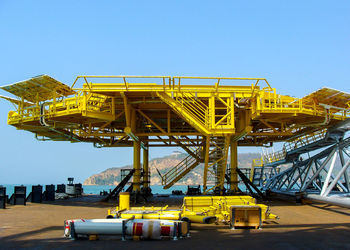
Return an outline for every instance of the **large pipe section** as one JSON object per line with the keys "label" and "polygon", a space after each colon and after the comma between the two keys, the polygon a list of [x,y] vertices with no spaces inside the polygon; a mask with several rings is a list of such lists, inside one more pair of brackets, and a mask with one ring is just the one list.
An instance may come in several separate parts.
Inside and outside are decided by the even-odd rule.
{"label": "large pipe section", "polygon": [[75,239],[86,236],[93,235],[121,235],[123,240],[127,236],[138,236],[142,239],[160,239],[167,236],[176,239],[180,236],[186,236],[189,232],[188,223],[181,221],[158,220],[130,219],[93,219],[89,220],[81,219],[65,220],[65,231],[64,236],[68,238]]}
{"label": "large pipe section", "polygon": [[133,218],[140,219],[149,219],[154,220],[152,219],[167,220],[178,220],[185,221],[193,223],[199,223],[210,224],[215,222],[216,221],[216,217],[214,216],[210,216],[203,213],[199,213],[195,212],[187,211],[184,213],[181,211],[174,210],[174,211],[169,210],[161,211],[150,211],[152,210],[146,211],[131,210],[127,211],[124,211],[118,214],[113,213],[107,217],[110,218],[116,218],[129,219],[135,217]]}
{"label": "large pipe section", "polygon": [[108,218],[130,219],[132,218],[137,219],[166,220],[179,220],[189,222],[209,224],[213,223],[217,220],[215,216],[208,216],[204,214],[200,213],[193,212],[187,211],[184,215],[182,210],[165,210],[161,209],[157,210],[135,210],[135,208],[130,208],[130,193],[126,192],[122,192],[119,196],[119,203],[118,212],[112,214],[109,212]]}
{"label": "large pipe section", "polygon": [[350,208],[350,197],[346,197],[336,196],[335,195],[331,196],[323,196],[315,194],[307,194],[303,196],[305,197],[304,198],[309,200],[323,203],[327,203],[327,204],[339,206],[343,207]]}

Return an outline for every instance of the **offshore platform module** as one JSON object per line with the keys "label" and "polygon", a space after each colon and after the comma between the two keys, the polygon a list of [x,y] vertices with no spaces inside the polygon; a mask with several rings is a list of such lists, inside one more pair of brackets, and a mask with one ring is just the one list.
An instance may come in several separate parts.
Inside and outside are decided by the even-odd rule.
{"label": "offshore platform module", "polygon": [[[14,104],[15,110],[8,112],[8,124],[20,129],[32,132],[38,140],[47,141],[91,142],[96,147],[133,147],[134,152],[133,191],[138,192],[149,190],[150,181],[149,177],[148,154],[149,147],[180,147],[189,154],[185,159],[165,173],[161,173],[162,183],[165,189],[169,188],[200,164],[204,163],[203,184],[204,193],[215,191],[222,193],[226,182],[231,193],[238,192],[237,146],[267,146],[275,142],[295,142],[310,135],[322,133],[347,119],[350,114],[350,94],[329,88],[323,88],[302,98],[297,98],[279,94],[271,87],[265,78],[180,77],[160,76],[78,76],[71,87],[60,82],[46,75],[41,75],[27,80],[0,87],[14,96],[12,97],[0,96]],[[143,150],[143,162],[141,167],[141,152]]]}

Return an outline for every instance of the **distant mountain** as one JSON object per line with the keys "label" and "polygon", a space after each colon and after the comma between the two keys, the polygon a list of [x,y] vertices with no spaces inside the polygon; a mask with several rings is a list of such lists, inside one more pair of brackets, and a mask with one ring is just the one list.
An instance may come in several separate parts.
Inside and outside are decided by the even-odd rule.
{"label": "distant mountain", "polygon": [[[161,174],[165,174],[169,169],[177,164],[188,155],[183,153],[178,152],[174,152],[173,154],[161,158],[157,158],[150,160],[149,165],[151,173],[151,184],[160,185],[161,181],[156,169],[158,169]],[[132,169],[132,165],[128,165],[126,166],[109,168],[102,172],[91,176],[84,181],[84,185],[117,185],[121,181],[120,170],[123,169]],[[203,164],[201,164],[198,166],[177,183],[180,185],[191,185],[202,184],[203,174]],[[239,168],[250,168],[253,159],[261,157],[259,153],[244,153],[238,155],[238,164]]]}

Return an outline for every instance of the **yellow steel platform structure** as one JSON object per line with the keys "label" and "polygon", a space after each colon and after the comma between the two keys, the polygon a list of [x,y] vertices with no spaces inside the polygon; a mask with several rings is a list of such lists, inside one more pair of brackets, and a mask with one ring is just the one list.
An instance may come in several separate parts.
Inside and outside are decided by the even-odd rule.
{"label": "yellow steel platform structure", "polygon": [[156,76],[78,76],[71,87],[60,82],[46,75],[42,75],[0,88],[14,95],[14,97],[0,96],[14,104],[15,110],[8,112],[8,124],[20,129],[33,132],[38,140],[49,140],[93,143],[97,147],[134,147],[134,166],[133,191],[138,192],[143,187],[148,188],[149,182],[147,173],[141,176],[140,155],[142,148],[143,154],[143,172],[148,173],[148,149],[152,147],[181,147],[189,154],[186,158],[161,176],[164,188],[169,188],[200,164],[204,162],[203,185],[205,193],[215,189],[223,190],[227,166],[231,168],[229,180],[231,192],[238,191],[237,162],[237,146],[267,146],[273,142],[286,141],[321,131],[350,116],[350,94],[328,88],[323,88],[303,98],[297,98],[279,94],[269,84],[265,78],[184,77]]}

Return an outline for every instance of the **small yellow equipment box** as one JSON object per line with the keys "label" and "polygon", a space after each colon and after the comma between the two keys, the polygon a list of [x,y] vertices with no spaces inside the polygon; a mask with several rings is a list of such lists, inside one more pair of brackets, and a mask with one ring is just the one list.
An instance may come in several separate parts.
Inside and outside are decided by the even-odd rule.
{"label": "small yellow equipment box", "polygon": [[237,227],[253,227],[256,229],[260,228],[262,223],[261,212],[261,207],[259,206],[243,206],[235,205],[230,207],[231,217],[231,228],[234,229]]}

